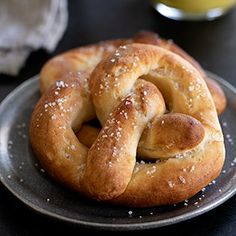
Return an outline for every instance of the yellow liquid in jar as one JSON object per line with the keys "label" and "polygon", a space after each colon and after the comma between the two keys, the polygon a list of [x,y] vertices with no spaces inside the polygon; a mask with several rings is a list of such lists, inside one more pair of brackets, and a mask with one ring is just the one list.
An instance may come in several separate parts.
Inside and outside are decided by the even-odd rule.
{"label": "yellow liquid in jar", "polygon": [[236,3],[236,0],[161,0],[157,2],[159,2],[164,4],[170,7],[176,8],[182,10],[186,12],[195,13],[202,13],[206,12],[211,9],[215,9],[218,8],[226,10],[231,7]]}

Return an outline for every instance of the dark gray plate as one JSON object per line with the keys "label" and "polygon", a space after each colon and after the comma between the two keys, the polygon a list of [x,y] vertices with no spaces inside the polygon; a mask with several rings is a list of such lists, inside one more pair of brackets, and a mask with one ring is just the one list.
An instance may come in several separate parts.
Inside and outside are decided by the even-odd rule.
{"label": "dark gray plate", "polygon": [[39,165],[31,149],[28,137],[28,125],[32,110],[40,95],[37,76],[25,82],[11,93],[2,103],[0,107],[0,174],[2,183],[17,197],[28,206],[44,214],[63,220],[85,226],[108,229],[119,230],[126,230],[150,228],[158,227],[176,223],[197,216],[214,208],[233,196],[236,191],[236,142],[236,126],[234,125],[236,117],[236,90],[230,84],[214,75],[211,74],[221,85],[226,93],[228,100],[228,105],[226,110],[220,119],[224,130],[227,153],[226,161],[223,172],[218,179],[204,190],[185,202],[173,206],[137,209],[120,207],[94,202],[86,199],[56,183],[46,175]]}

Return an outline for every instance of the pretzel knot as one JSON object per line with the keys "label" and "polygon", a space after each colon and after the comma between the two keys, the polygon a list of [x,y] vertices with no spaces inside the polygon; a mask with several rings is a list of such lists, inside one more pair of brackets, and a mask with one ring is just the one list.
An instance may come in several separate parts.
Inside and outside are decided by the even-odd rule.
{"label": "pretzel knot", "polygon": [[[113,53],[101,61],[92,72],[91,77],[85,73],[76,74],[72,73],[67,81],[60,81],[46,93],[42,96],[33,113],[31,122],[30,131],[32,145],[41,163],[48,173],[67,186],[85,195],[95,199],[124,205],[140,207],[177,203],[191,197],[219,175],[223,165],[225,152],[224,148],[223,137],[212,98],[204,80],[198,71],[189,63],[177,55],[159,47],[150,45],[138,44],[131,44],[125,46],[121,46]],[[94,108],[102,128],[90,149],[80,143],[75,134],[84,122],[90,120],[94,115]],[[136,154],[142,158],[151,162],[136,161]]]}

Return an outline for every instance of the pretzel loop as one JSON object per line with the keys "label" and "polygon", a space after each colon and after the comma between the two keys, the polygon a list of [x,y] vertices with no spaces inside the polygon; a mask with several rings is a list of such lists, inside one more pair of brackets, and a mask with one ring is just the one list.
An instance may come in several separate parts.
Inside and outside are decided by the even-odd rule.
{"label": "pretzel loop", "polygon": [[[109,115],[121,100],[132,92],[137,79],[141,77],[148,79],[160,89],[166,100],[169,111],[175,113],[177,112],[190,115],[202,123],[199,126],[201,131],[199,133],[201,145],[192,146],[192,150],[184,153],[179,150],[174,157],[179,158],[183,155],[187,160],[199,155],[202,149],[207,148],[210,136],[214,135],[218,143],[223,141],[216,113],[214,107],[213,102],[205,83],[199,73],[185,61],[179,57],[160,48],[148,45],[132,44],[120,48],[108,59],[104,60],[96,67],[91,76],[90,82],[92,98],[98,118],[103,125],[108,118]],[[123,127],[119,127],[120,116],[114,120],[114,127],[103,135],[103,131],[99,135],[97,140],[90,150],[88,158],[88,167],[97,172],[89,171],[87,175],[88,183],[90,191],[99,199],[111,199],[117,197],[126,189],[124,196],[129,189],[130,180],[132,183],[131,171],[133,170],[135,159],[135,154],[131,158],[128,154],[132,148],[127,146],[128,140],[135,140],[135,151],[138,142],[136,138],[130,137],[126,140],[126,134],[118,131],[125,129],[127,133],[135,133],[129,128],[133,126],[140,127],[140,124],[133,123],[133,116],[129,117],[129,113],[124,109],[120,109],[120,115],[130,121]],[[110,154],[106,155],[107,138],[110,141],[114,133],[119,133],[122,140],[117,147],[112,142],[112,146],[119,150],[122,157],[114,159]],[[149,104],[149,86],[142,90],[139,99],[140,102],[130,100],[130,102],[136,109],[136,113],[146,111],[146,116],[149,114],[144,106],[145,102]],[[158,170],[160,163],[156,164],[146,164],[147,173],[152,173],[152,179],[159,175]],[[170,158],[173,157],[169,152],[169,148],[167,145],[162,152]],[[174,116],[180,125],[187,122],[179,116]],[[106,166],[110,167],[111,171],[103,172]],[[155,112],[155,116],[162,115],[163,111],[159,113]],[[152,133],[154,129],[148,129],[147,133]],[[143,129],[138,130],[140,138]],[[175,147],[175,141],[168,144]],[[153,99],[156,103],[160,106],[157,99]],[[100,142],[105,147],[99,148]],[[149,121],[144,119],[146,125]],[[140,175],[138,170],[135,175]],[[141,181],[147,184],[149,181]],[[98,173],[100,168],[102,174]],[[182,130],[179,130],[180,137]],[[155,108],[150,108],[150,110],[155,110]],[[157,135],[154,139],[159,139]],[[120,191],[116,189],[120,186]],[[204,97],[204,103],[201,101]],[[196,127],[192,129],[196,131]],[[146,134],[147,138],[150,134]],[[120,146],[122,142],[124,146]],[[94,178],[90,178],[94,174]],[[128,176],[124,175],[128,172]],[[156,146],[158,152],[158,146]]]}

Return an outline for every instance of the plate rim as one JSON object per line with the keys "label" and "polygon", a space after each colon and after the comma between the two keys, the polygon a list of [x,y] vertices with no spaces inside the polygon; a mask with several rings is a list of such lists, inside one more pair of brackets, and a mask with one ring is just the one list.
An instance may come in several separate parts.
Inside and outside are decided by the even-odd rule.
{"label": "plate rim", "polygon": [[[91,222],[84,220],[75,219],[70,217],[61,215],[42,208],[22,197],[21,197],[19,193],[13,189],[11,187],[5,180],[0,171],[0,179],[2,183],[13,195],[27,206],[32,209],[41,214],[55,219],[60,220],[71,223],[76,224],[83,227],[88,227],[96,229],[115,230],[137,230],[157,228],[178,223],[187,220],[191,219],[209,211],[217,207],[235,195],[236,191],[235,184],[233,184],[229,190],[223,194],[222,194],[220,198],[217,198],[209,203],[209,204],[200,208],[196,208],[195,210],[185,213],[181,215],[172,217],[167,219],[146,222],[134,223],[126,223],[128,224],[120,223],[115,224],[113,223],[103,223]],[[5,108],[10,100],[21,91],[37,81],[39,81],[39,75],[35,75],[22,83],[13,90],[4,98],[0,104],[0,114],[2,113],[1,111]],[[232,91],[236,96],[236,88],[227,81],[211,72],[207,71],[207,74],[215,80],[219,82]]]}

